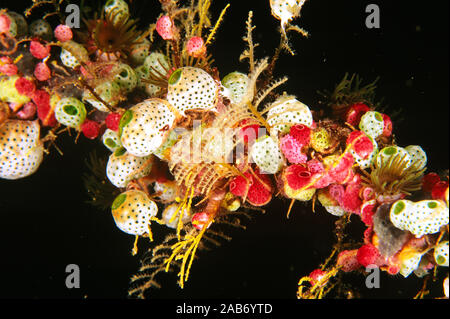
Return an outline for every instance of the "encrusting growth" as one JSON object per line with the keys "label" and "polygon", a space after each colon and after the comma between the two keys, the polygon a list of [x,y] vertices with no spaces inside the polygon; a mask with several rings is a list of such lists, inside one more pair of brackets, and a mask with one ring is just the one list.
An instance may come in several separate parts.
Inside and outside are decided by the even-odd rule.
{"label": "encrusting growth", "polygon": [[[448,174],[427,173],[427,155],[420,145],[398,146],[394,136],[395,114],[387,115],[375,97],[376,81],[365,85],[357,75],[346,75],[333,91],[322,93],[321,109],[317,110],[314,103],[303,104],[302,97],[277,90],[289,80],[284,76],[273,78],[276,63],[284,51],[294,55],[287,36],[291,30],[308,38],[308,32],[293,24],[307,2],[303,0],[265,0],[273,16],[280,21],[280,43],[271,57],[256,58],[258,44],[253,41],[253,11],[249,12],[243,37],[245,48],[238,60],[248,62],[248,71],[235,70],[223,75],[215,65],[211,48],[220,35],[219,28],[231,5],[227,4],[213,22],[210,12],[212,0],[192,0],[183,6],[176,0],[159,0],[162,11],[151,24],[142,29],[125,0],[107,0],[97,13],[84,10],[80,29],[65,25],[65,12],[61,10],[62,1],[35,1],[25,13],[27,17],[39,7],[51,8],[49,12],[29,25],[24,16],[6,9],[0,9],[0,179],[19,179],[34,174],[53,145],[58,136],[65,133],[98,142],[109,155],[101,157],[92,152],[87,161],[90,172],[83,177],[92,203],[111,212],[111,217],[121,234],[134,236],[133,255],[138,254],[138,238],[150,241],[150,249],[144,253],[139,271],[131,279],[130,296],[144,298],[151,288],[161,288],[156,278],[162,273],[177,271],[179,287],[184,288],[199,252],[230,240],[225,227],[244,228],[241,221],[264,209],[274,198],[282,198],[290,204],[286,215],[295,214],[296,200],[308,204],[317,215],[319,204],[336,219],[336,242],[326,262],[298,281],[298,298],[355,297],[355,292],[342,282],[344,273],[359,272],[364,267],[375,266],[390,275],[415,276],[435,279],[448,264]],[[355,221],[366,227],[362,238],[358,240],[346,238],[345,226]],[[427,278],[418,296],[425,296]],[[50,25],[50,17],[59,19],[56,25]]]}

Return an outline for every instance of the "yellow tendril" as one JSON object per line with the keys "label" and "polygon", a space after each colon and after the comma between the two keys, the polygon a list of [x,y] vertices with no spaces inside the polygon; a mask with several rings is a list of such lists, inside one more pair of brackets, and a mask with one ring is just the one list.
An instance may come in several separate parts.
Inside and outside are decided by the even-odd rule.
{"label": "yellow tendril", "polygon": [[209,23],[209,20],[207,16],[211,2],[210,0],[202,0],[204,1],[199,1],[198,5],[199,17],[199,22],[197,26],[196,27],[196,32],[197,36],[201,37],[204,25]]}
{"label": "yellow tendril", "polygon": [[222,10],[220,15],[213,29],[211,30],[209,35],[205,43],[205,46],[209,44],[214,38],[215,33],[216,33],[219,26],[222,21],[227,9],[228,9],[230,5],[229,2],[223,10]]}
{"label": "yellow tendril", "polygon": [[297,294],[298,299],[322,299],[334,286],[334,284],[328,287],[329,280],[336,276],[339,271],[340,267],[335,265],[331,270],[327,271],[325,275],[315,282],[315,284],[311,287],[305,291],[302,290],[305,288],[302,283],[308,282],[315,281],[314,279],[308,276],[305,276],[300,279],[298,283],[299,288]]}
{"label": "yellow tendril", "polygon": [[137,244],[139,237],[137,234],[135,237],[134,245],[133,243],[132,255],[134,256],[138,253],[138,249]]}
{"label": "yellow tendril", "polygon": [[172,253],[169,258],[165,261],[166,265],[165,271],[168,272],[171,264],[173,260],[181,260],[181,265],[180,270],[178,274],[179,278],[179,284],[181,288],[184,288],[184,283],[188,280],[190,271],[196,251],[201,240],[204,234],[210,223],[214,222],[211,220],[208,225],[205,225],[199,233],[194,236],[188,234],[185,239],[176,243],[171,247]]}

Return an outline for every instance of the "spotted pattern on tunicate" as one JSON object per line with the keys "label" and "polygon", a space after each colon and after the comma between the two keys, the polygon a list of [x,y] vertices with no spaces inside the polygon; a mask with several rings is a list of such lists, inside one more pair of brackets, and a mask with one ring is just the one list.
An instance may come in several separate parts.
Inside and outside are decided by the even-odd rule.
{"label": "spotted pattern on tunicate", "polygon": [[137,85],[137,87],[141,89],[145,89],[146,85],[146,84],[144,80],[148,79],[148,70],[144,65],[140,65],[134,69],[134,71],[136,75],[138,80]]}
{"label": "spotted pattern on tunicate", "polygon": [[232,72],[224,77],[221,82],[225,89],[224,94],[227,98],[229,98],[232,103],[240,103],[247,92],[248,82],[249,84],[249,79],[247,75],[239,72]]}
{"label": "spotted pattern on tunicate", "polygon": [[311,200],[314,195],[316,191],[316,189],[315,188],[305,189],[294,190],[286,183],[284,186],[284,191],[286,196],[289,198],[295,199],[301,201],[307,201]]}
{"label": "spotted pattern on tunicate", "polygon": [[150,43],[147,39],[143,39],[142,42],[132,45],[131,50],[129,57],[131,61],[134,65],[140,65],[144,63],[145,58],[149,55]]}
{"label": "spotted pattern on tunicate", "polygon": [[417,170],[423,169],[426,166],[427,162],[427,156],[425,152],[420,146],[416,145],[410,145],[404,148],[409,153],[411,160],[411,165],[415,166]]}
{"label": "spotted pattern on tunicate", "polygon": [[367,111],[361,118],[359,125],[359,127],[366,135],[375,139],[381,135],[382,135],[384,128],[384,121],[381,114],[379,112],[373,111]]}
{"label": "spotted pattern on tunicate", "polygon": [[[165,75],[167,71],[169,68],[169,62],[167,56],[159,52],[152,52],[151,54],[146,57],[143,64],[147,69],[150,73],[152,70],[152,68],[163,75]],[[157,73],[153,71],[153,72],[157,74]]]}
{"label": "spotted pattern on tunicate", "polygon": [[122,145],[132,154],[136,156],[145,156],[150,154],[157,150],[163,143],[167,135],[175,120],[175,115],[170,109],[165,100],[154,98],[144,101],[130,108],[129,111],[131,118],[127,124],[123,126],[121,137]]}
{"label": "spotted pattern on tunicate", "polygon": [[328,149],[331,145],[332,141],[328,132],[325,128],[321,127],[314,130],[311,135],[311,145],[313,149],[319,152],[323,152]]}
{"label": "spotted pattern on tunicate", "polygon": [[343,216],[346,212],[342,207],[338,206],[324,206],[327,212],[335,216],[339,216],[337,217]]}
{"label": "spotted pattern on tunicate", "polygon": [[[94,89],[95,93],[99,95],[100,98],[110,105],[113,106],[117,105],[118,102],[117,95],[120,94],[120,86],[115,82],[106,81],[100,84]],[[85,90],[83,93],[83,100],[90,103],[94,107],[100,111],[104,112],[108,112],[110,111],[107,106],[100,101],[95,98],[89,90]]]}
{"label": "spotted pattern on tunicate", "polygon": [[105,5],[104,8],[105,14],[110,15],[111,15],[113,24],[117,24],[122,22],[128,19],[129,17],[129,7],[127,3],[125,1],[121,0],[108,0]]}
{"label": "spotted pattern on tunicate", "polygon": [[155,182],[153,188],[154,186],[154,192],[158,194],[158,196],[159,200],[163,203],[169,203],[174,201],[177,195],[177,193],[178,185],[173,181],[167,181],[165,182]]}
{"label": "spotted pattern on tunicate", "polygon": [[449,265],[449,241],[443,241],[436,246],[434,250],[434,256],[435,260],[438,265],[448,267]]}
{"label": "spotted pattern on tunicate", "polygon": [[142,235],[148,232],[149,225],[152,217],[156,216],[158,209],[156,203],[149,198],[146,193],[138,190],[129,190],[124,193],[120,194],[116,200],[118,203],[113,203],[112,214],[117,227],[124,232],[133,235]]}
{"label": "spotted pattern on tunicate", "polygon": [[284,22],[286,22],[299,15],[300,10],[305,0],[270,0],[270,4],[273,15]]}
{"label": "spotted pattern on tunicate", "polygon": [[426,234],[431,234],[439,232],[440,227],[449,223],[449,210],[443,201],[435,200],[423,200],[415,203],[408,200],[399,200],[394,203],[390,211],[390,218],[395,227],[404,230],[408,230],[417,237],[420,237]]}
{"label": "spotted pattern on tunicate", "polygon": [[10,16],[12,18],[12,22],[14,22],[10,24],[15,24],[16,26],[16,34],[12,35],[15,37],[19,37],[27,34],[28,32],[28,24],[24,16],[16,12],[12,11],[7,11],[5,14]]}
{"label": "spotted pattern on tunicate", "polygon": [[36,171],[43,159],[43,147],[39,140],[40,128],[38,121],[31,121],[9,120],[4,123],[0,128],[0,178],[9,179],[16,179],[25,177],[31,175]]}
{"label": "spotted pattern on tunicate", "polygon": [[303,124],[309,127],[312,125],[313,121],[312,113],[307,106],[292,96],[283,95],[274,102],[269,108],[267,115],[267,122],[270,126],[270,134],[275,136],[279,132],[283,133],[287,133],[292,125],[299,124]]}
{"label": "spotted pattern on tunicate", "polygon": [[[143,72],[144,78],[148,78],[152,74],[158,77],[162,77],[167,76],[167,71],[169,68],[169,62],[167,57],[163,54],[159,52],[153,52],[145,58],[143,66]],[[159,92],[161,88],[154,84],[144,82],[143,85],[147,94],[152,96]]]}
{"label": "spotted pattern on tunicate", "polygon": [[62,50],[60,55],[61,61],[64,65],[70,68],[74,68],[80,65],[81,62],[86,63],[90,61],[88,52],[85,47],[81,44],[71,40],[60,43]]}
{"label": "spotted pattern on tunicate", "polygon": [[151,170],[152,166],[151,156],[142,157],[138,157],[126,152],[124,153],[117,149],[114,153],[110,155],[107,165],[106,173],[108,178],[113,185],[119,188],[126,187],[129,182],[133,179],[140,178],[149,174]]}
{"label": "spotted pattern on tunicate", "polygon": [[378,167],[382,166],[389,161],[392,156],[398,156],[399,159],[403,159],[402,162],[406,164],[406,168],[410,166],[411,162],[411,158],[409,154],[406,150],[407,149],[397,146],[386,146],[388,147],[384,147],[381,151],[379,151],[377,155],[376,160]]}
{"label": "spotted pattern on tunicate", "polygon": [[124,63],[121,63],[114,66],[114,70],[112,72],[116,74],[114,78],[114,80],[119,86],[125,90],[125,91],[130,92],[136,87],[138,80],[138,78],[134,70],[128,65]]}
{"label": "spotted pattern on tunicate", "polygon": [[102,137],[102,141],[105,146],[111,151],[113,152],[122,147],[120,139],[117,132],[110,129],[106,129]]}
{"label": "spotted pattern on tunicate", "polygon": [[11,14],[11,12],[2,12],[2,15],[8,16],[10,20],[9,29],[7,32],[8,32],[10,36],[15,37],[17,36],[18,32],[18,27],[16,22],[15,21],[15,20]]}
{"label": "spotted pattern on tunicate", "polygon": [[181,115],[185,115],[185,110],[196,109],[204,109],[211,110],[215,108],[218,96],[218,87],[210,74],[200,68],[190,67],[183,67],[174,72],[169,79],[169,83],[167,97],[168,102],[176,108]]}
{"label": "spotted pattern on tunicate", "polygon": [[154,155],[163,160],[169,160],[172,146],[177,142],[179,138],[179,134],[174,130],[170,130],[165,140],[161,146],[158,149],[154,151]]}
{"label": "spotted pattern on tunicate", "polygon": [[377,143],[374,138],[369,137],[369,138],[372,142],[373,146],[373,150],[369,155],[368,157],[364,159],[355,152],[353,148],[349,149],[359,167],[362,169],[366,169],[370,167],[374,163],[378,153],[378,147]]}
{"label": "spotted pattern on tunicate", "polygon": [[80,65],[80,64],[76,58],[68,51],[64,49],[62,49],[61,52],[60,57],[62,64],[69,68],[74,68]]}
{"label": "spotted pattern on tunicate", "polygon": [[63,98],[59,100],[56,104],[55,111],[55,117],[59,123],[68,127],[74,128],[78,129],[84,121],[86,117],[86,109],[83,103],[79,100],[73,97]]}
{"label": "spotted pattern on tunicate", "polygon": [[32,37],[36,37],[41,38],[48,41],[52,39],[53,35],[53,30],[50,24],[46,21],[42,19],[39,19],[32,22],[29,27],[29,35]]}
{"label": "spotted pattern on tunicate", "polygon": [[274,137],[269,136],[265,136],[256,140],[252,146],[251,151],[251,157],[256,164],[260,169],[262,173],[274,174],[279,171],[283,163],[283,156],[279,147],[278,142]]}

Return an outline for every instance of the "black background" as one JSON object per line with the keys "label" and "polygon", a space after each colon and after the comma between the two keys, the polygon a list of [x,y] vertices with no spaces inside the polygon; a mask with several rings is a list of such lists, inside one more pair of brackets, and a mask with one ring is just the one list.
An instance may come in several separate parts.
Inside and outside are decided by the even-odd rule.
{"label": "black background", "polygon": [[[394,110],[401,108],[404,120],[394,128],[399,146],[420,145],[427,151],[430,170],[448,169],[448,1],[335,1],[311,0],[306,3],[296,23],[311,33],[309,40],[292,34],[292,44],[297,52],[296,56],[283,55],[276,71],[277,76],[287,75],[291,80],[282,88],[314,109],[319,108],[317,90],[333,89],[346,72],[357,73],[369,82],[380,76],[377,94]],[[81,138],[75,145],[72,137],[64,135],[57,141],[64,154],[63,158],[53,151],[34,175],[18,181],[0,181],[0,298],[126,298],[130,276],[136,272],[145,246],[142,241],[140,255],[133,257],[130,253],[134,238],[117,229],[109,211],[100,211],[85,203],[88,198],[81,180],[82,173],[86,171],[84,159],[92,148],[103,150],[100,144]],[[160,276],[163,289],[152,291],[152,298],[295,298],[298,279],[316,268],[329,254],[334,238],[333,229],[336,218],[319,209],[313,214],[309,206],[296,204],[290,218],[286,219],[289,202],[275,199],[267,208],[266,215],[256,212],[246,231],[232,232],[234,240],[211,252],[200,253],[184,290],[178,288],[174,274]],[[227,2],[231,4],[211,51],[222,75],[235,70],[247,72],[247,64],[237,61],[244,46],[245,21],[249,10],[254,10],[254,40],[261,43],[255,54],[260,58],[270,55],[278,44],[277,21],[270,14],[269,0],[216,0],[213,4],[213,22]],[[382,276],[380,289],[366,289],[363,276],[346,276],[363,298],[410,298],[421,288],[421,281],[412,275],[408,278]],[[132,9],[142,22],[153,23],[160,10],[157,0],[133,2]],[[381,29],[365,28],[365,7],[371,3],[379,4],[381,12]],[[79,265],[81,272],[81,288],[69,290],[65,285],[65,266],[73,263]],[[26,1],[2,1],[0,5],[19,12],[29,5]],[[358,219],[353,219],[352,234],[358,238],[363,230]],[[435,285],[434,296],[442,295],[441,285]],[[155,227],[156,236],[161,236],[164,229]]]}

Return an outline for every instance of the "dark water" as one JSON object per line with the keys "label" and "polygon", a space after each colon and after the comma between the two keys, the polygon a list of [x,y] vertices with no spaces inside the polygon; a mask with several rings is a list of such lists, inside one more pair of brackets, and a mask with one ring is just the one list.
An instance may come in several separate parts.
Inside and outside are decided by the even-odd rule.
{"label": "dark water", "polygon": [[[301,18],[295,21],[312,34],[309,40],[292,35],[292,44],[297,52],[295,58],[284,54],[276,71],[278,76],[289,75],[290,81],[282,89],[296,96],[313,109],[317,109],[318,90],[332,89],[346,72],[359,74],[369,82],[380,76],[377,94],[394,111],[401,107],[403,120],[398,126],[394,121],[394,129],[399,145],[419,144],[427,151],[430,170],[448,169],[448,1],[329,1],[311,0],[304,6]],[[1,246],[0,279],[0,297],[51,298],[77,298],[85,296],[95,298],[125,298],[130,275],[136,272],[140,260],[129,253],[134,239],[117,229],[109,212],[97,210],[84,202],[88,199],[81,181],[81,175],[86,169],[82,161],[93,147],[102,150],[102,146],[82,138],[74,146],[72,137],[62,136],[57,144],[64,152],[64,158],[55,152],[47,157],[37,173],[23,181],[0,181]],[[200,254],[192,269],[190,279],[183,291],[178,288],[175,275],[160,277],[163,289],[154,291],[153,297],[159,298],[295,298],[298,279],[317,267],[329,254],[334,239],[333,228],[336,218],[319,209],[313,214],[309,206],[296,204],[289,220],[285,217],[289,205],[287,201],[277,200],[270,204],[265,215],[256,212],[246,231],[232,232],[234,240],[213,251]],[[247,65],[237,61],[245,43],[241,42],[248,10],[254,10],[255,40],[261,44],[256,53],[260,58],[271,54],[278,44],[277,21],[270,16],[269,0],[254,1],[230,0],[231,6],[211,50],[222,75],[235,70],[247,71]],[[363,298],[410,298],[420,289],[421,281],[412,276],[408,278],[382,276],[380,289],[370,290],[364,286],[364,276],[346,276]],[[365,28],[365,7],[371,3],[379,4],[381,11],[381,27],[378,31]],[[68,290],[65,286],[65,266],[72,263],[79,265],[81,270],[81,289]],[[135,2],[141,21],[152,22],[159,11],[158,1]],[[19,2],[2,1],[2,6],[19,11],[27,6]],[[363,230],[356,218],[350,229],[356,240]],[[214,1],[213,17],[217,17],[227,1]],[[442,295],[439,285],[435,295]]]}

